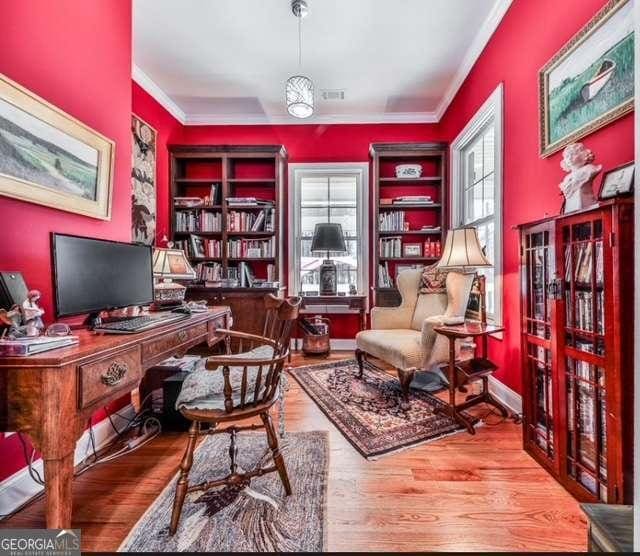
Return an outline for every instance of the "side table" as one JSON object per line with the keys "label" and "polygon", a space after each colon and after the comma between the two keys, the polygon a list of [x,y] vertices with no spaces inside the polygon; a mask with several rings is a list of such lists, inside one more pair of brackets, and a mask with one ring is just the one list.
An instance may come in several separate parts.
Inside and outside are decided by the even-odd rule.
{"label": "side table", "polygon": [[[497,408],[504,417],[509,416],[509,410],[494,397],[488,390],[488,377],[497,369],[496,365],[487,358],[487,339],[490,335],[502,332],[505,328],[475,321],[467,321],[459,325],[440,325],[433,328],[436,332],[448,338],[449,342],[449,362],[447,366],[447,372],[449,384],[449,402],[447,410],[451,417],[466,428],[470,434],[475,434],[475,429],[470,421],[461,414],[462,411],[480,403],[487,403]],[[456,361],[455,341],[469,337],[476,338],[481,338],[482,356],[462,361]],[[469,395],[463,403],[456,404],[455,396],[457,389],[477,380],[482,380],[482,390],[479,394]]]}

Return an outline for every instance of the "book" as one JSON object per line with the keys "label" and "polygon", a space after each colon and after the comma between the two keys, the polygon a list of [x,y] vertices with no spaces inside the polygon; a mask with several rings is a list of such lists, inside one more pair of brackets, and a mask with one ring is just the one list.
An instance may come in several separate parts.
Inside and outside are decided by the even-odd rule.
{"label": "book", "polygon": [[79,338],[75,336],[53,337],[41,336],[39,337],[29,337],[10,340],[4,339],[0,340],[0,356],[28,356],[59,348],[77,344],[79,343]]}

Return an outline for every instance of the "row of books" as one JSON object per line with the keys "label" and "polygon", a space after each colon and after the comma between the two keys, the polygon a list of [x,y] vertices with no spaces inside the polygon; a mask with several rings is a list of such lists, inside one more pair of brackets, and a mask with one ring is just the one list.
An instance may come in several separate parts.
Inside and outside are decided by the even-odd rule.
{"label": "row of books", "polygon": [[402,239],[399,235],[398,237],[382,238],[379,241],[379,256],[386,258],[398,258],[402,256]]}
{"label": "row of books", "polygon": [[216,262],[211,263],[199,263],[194,267],[195,272],[196,270],[197,280],[203,282],[218,282],[222,278],[223,272],[223,268],[221,264]]}
{"label": "row of books", "polygon": [[178,196],[174,197],[174,206],[177,208],[189,208],[213,206],[220,203],[220,185],[215,183],[210,185],[210,193],[204,197],[188,196]]}
{"label": "row of books", "polygon": [[393,287],[393,281],[390,274],[388,263],[385,262],[384,265],[380,263],[378,270],[378,287],[385,288]]}
{"label": "row of books", "polygon": [[[594,295],[592,291],[577,291],[575,294],[575,323],[574,320],[574,310],[571,298],[569,295],[566,300],[567,322],[568,326],[591,332],[594,332],[593,309],[593,305]],[[604,334],[605,319],[604,310],[604,291],[598,291],[595,296],[596,304],[596,314],[595,331],[599,334]]]}
{"label": "row of books", "polygon": [[228,231],[258,231],[273,232],[275,229],[275,208],[269,208],[257,213],[242,211],[229,211],[227,218],[227,227]]}
{"label": "row of books", "polygon": [[241,205],[254,206],[274,206],[275,201],[268,199],[259,199],[255,197],[228,197],[226,200],[229,207]]}
{"label": "row of books", "polygon": [[442,246],[440,240],[435,240],[430,238],[424,242],[423,251],[423,256],[431,258],[437,258],[441,257],[442,253]]}
{"label": "row of books", "polygon": [[434,204],[432,197],[428,195],[415,195],[411,196],[403,196],[392,198],[386,198],[380,199],[380,205],[427,205]]}
{"label": "row of books", "polygon": [[382,231],[399,231],[397,232],[405,231],[405,211],[388,211],[379,214],[379,230]]}
{"label": "row of books", "polygon": [[229,257],[234,258],[266,258],[275,256],[275,237],[271,237],[270,239],[264,240],[254,240],[238,239],[228,240],[227,245],[227,252]]}
{"label": "row of books", "polygon": [[218,212],[200,211],[178,211],[175,216],[176,222],[176,232],[218,232],[222,230],[222,214]]}
{"label": "row of books", "polygon": [[[572,245],[570,244],[565,247],[565,281],[570,282],[572,275],[575,282],[583,284],[590,284],[592,280],[592,276],[594,264],[593,249],[594,243],[590,242],[586,242],[575,245],[575,257],[572,257]],[[602,285],[604,276],[603,261],[603,242],[600,240],[595,243],[595,276],[596,284]],[[575,269],[572,263],[575,261]]]}
{"label": "row of books", "polygon": [[184,251],[189,258],[220,258],[222,255],[222,245],[220,240],[214,239],[208,239],[192,234],[188,240],[178,240],[174,242],[176,248]]}

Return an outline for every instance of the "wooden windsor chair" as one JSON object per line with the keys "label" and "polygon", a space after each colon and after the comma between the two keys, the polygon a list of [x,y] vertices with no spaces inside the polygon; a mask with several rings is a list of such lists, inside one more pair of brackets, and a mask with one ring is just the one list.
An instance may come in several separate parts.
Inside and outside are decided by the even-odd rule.
{"label": "wooden windsor chair", "polygon": [[[280,379],[289,351],[292,328],[297,319],[301,302],[299,297],[284,299],[270,295],[265,296],[266,315],[262,336],[220,329],[216,332],[225,336],[226,354],[207,358],[206,370],[195,371],[187,377],[176,405],[184,417],[191,421],[186,450],[180,465],[180,475],[177,483],[170,526],[170,536],[176,533],[185,498],[188,493],[208,490],[227,485],[239,486],[248,484],[251,478],[277,471],[287,496],[292,492],[283,456],[280,452],[277,435],[269,411],[278,399]],[[196,485],[189,485],[188,478],[193,462],[193,455],[199,436],[221,434],[230,434],[230,474],[221,479],[209,481]],[[261,429],[265,429],[274,464],[265,468],[260,464],[254,469],[245,473],[238,472],[236,437],[239,432]],[[236,425],[232,423],[249,419],[259,416],[261,424]],[[200,423],[209,423],[209,428],[202,431]],[[231,352],[232,345],[236,353]]]}

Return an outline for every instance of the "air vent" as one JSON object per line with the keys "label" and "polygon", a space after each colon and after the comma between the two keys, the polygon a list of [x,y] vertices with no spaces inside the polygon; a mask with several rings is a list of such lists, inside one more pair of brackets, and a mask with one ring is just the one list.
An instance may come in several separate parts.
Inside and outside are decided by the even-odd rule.
{"label": "air vent", "polygon": [[345,90],[336,89],[332,90],[321,90],[321,98],[324,100],[331,101],[344,100],[345,96]]}

